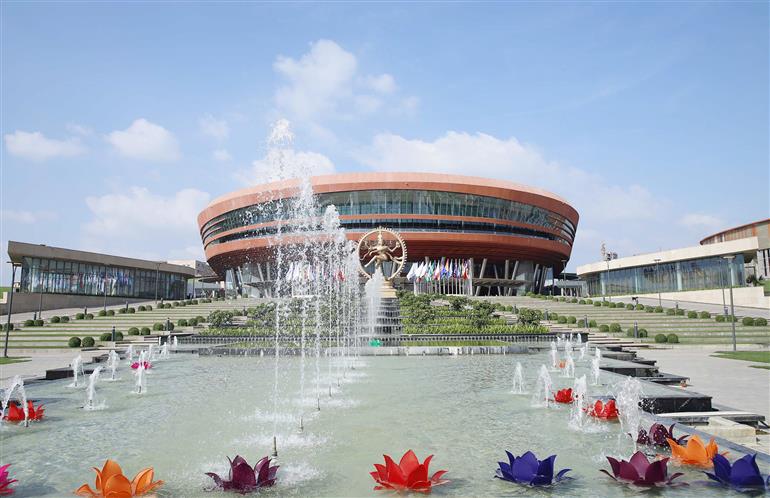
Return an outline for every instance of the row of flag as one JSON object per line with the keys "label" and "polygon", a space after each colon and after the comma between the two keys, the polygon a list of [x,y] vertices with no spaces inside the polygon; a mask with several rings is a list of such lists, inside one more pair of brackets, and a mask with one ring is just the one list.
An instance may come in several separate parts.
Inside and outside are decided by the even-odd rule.
{"label": "row of flag", "polygon": [[320,281],[327,278],[331,278],[338,281],[345,281],[345,276],[341,268],[335,271],[322,264],[315,266],[309,263],[297,262],[291,262],[285,276],[284,280],[289,281]]}
{"label": "row of flag", "polygon": [[470,266],[470,260],[451,259],[441,258],[440,260],[417,263],[413,263],[407,275],[408,281],[418,282],[437,281],[451,279],[461,279],[466,280],[470,278],[471,271]]}

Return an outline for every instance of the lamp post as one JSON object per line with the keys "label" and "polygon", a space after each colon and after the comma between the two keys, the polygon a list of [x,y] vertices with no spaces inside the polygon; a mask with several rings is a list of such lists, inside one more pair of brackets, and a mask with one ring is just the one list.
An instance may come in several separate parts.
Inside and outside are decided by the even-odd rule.
{"label": "lamp post", "polygon": [[7,358],[8,357],[7,352],[8,348],[9,334],[11,326],[11,320],[13,300],[14,289],[15,283],[15,273],[17,266],[21,265],[18,263],[11,262],[9,262],[12,266],[12,276],[9,299],[7,314],[7,319],[5,335],[4,352],[4,357]]}
{"label": "lamp post", "polygon": [[610,266],[609,264],[610,260],[610,256],[608,255],[606,259],[607,269],[607,278],[605,292],[606,293],[608,302],[611,302],[610,289]]}
{"label": "lamp post", "polygon": [[733,351],[737,350],[736,332],[735,323],[734,305],[733,294],[732,262],[736,256],[733,255],[722,256],[727,262],[728,266],[730,289],[731,319],[733,347]]}
{"label": "lamp post", "polygon": [[[564,278],[564,274],[568,260],[564,259],[560,261],[562,262],[562,267],[561,274],[563,280]],[[564,293],[563,292],[560,287],[560,293]]]}
{"label": "lamp post", "polygon": [[662,307],[662,303],[660,287],[659,276],[659,263],[662,259],[657,258],[655,259],[654,259],[656,266],[655,276],[656,284],[656,288],[658,293],[659,303],[659,307]]}

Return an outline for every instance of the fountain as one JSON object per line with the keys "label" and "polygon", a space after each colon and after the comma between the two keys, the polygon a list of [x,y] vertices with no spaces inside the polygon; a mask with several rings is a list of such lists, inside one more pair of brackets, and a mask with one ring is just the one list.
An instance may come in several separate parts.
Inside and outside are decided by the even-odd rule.
{"label": "fountain", "polygon": [[161,360],[169,359],[170,358],[169,345],[168,343],[164,343],[161,349],[161,351],[159,355],[158,354],[158,359]]}
{"label": "fountain", "polygon": [[515,368],[513,379],[512,393],[516,394],[524,394],[523,383],[523,371],[521,363],[517,361]]}
{"label": "fountain", "polygon": [[[622,383],[620,389],[615,398],[621,425],[621,435],[623,441],[629,438],[622,437],[628,434],[636,435],[639,429],[641,418],[641,411],[639,405],[642,392],[642,386],[638,379],[631,377],[627,377]],[[636,437],[632,437],[633,445],[632,453],[637,450],[636,443]]]}
{"label": "fountain", "polygon": [[146,352],[142,351],[139,355],[138,360],[138,365],[135,371],[136,380],[135,381],[135,394],[144,394],[146,391],[146,377],[145,372]]}
{"label": "fountain", "polygon": [[593,358],[591,362],[592,385],[599,385],[600,379],[600,359],[597,355],[597,357]]}
{"label": "fountain", "polygon": [[571,407],[570,420],[569,424],[571,428],[578,430],[582,430],[584,422],[585,412],[584,412],[587,387],[586,376],[583,375],[575,379],[573,390],[573,403]]}
{"label": "fountain", "polygon": [[76,387],[74,388],[80,387],[79,380],[79,376],[82,374],[84,377],[85,375],[82,364],[83,364],[82,356],[78,354],[73,360],[71,366],[73,374],[73,382],[68,387]]}
{"label": "fountain", "polygon": [[172,339],[172,349],[175,350],[178,348],[178,337],[176,336],[175,335]]}
{"label": "fountain", "polygon": [[568,353],[565,363],[565,367],[564,367],[562,376],[568,378],[573,378],[575,374],[575,364],[572,355]]}
{"label": "fountain", "polygon": [[133,362],[134,352],[134,350],[133,345],[130,344],[127,349],[126,352],[125,356],[129,365]]}
{"label": "fountain", "polygon": [[579,361],[584,361],[584,360],[588,353],[588,343],[586,342],[580,349],[580,354]]}
{"label": "fountain", "polygon": [[[552,368],[553,370],[557,369],[558,365],[558,354],[557,343],[553,341],[551,341],[550,346],[551,346],[550,353]],[[557,338],[557,340],[561,340],[559,339]]]}
{"label": "fountain", "polygon": [[149,362],[155,361],[156,357],[155,352],[155,345],[153,344],[149,344],[147,352],[146,361],[151,361]]}
{"label": "fountain", "polygon": [[97,366],[90,375],[87,390],[87,394],[86,403],[83,409],[90,410],[98,410],[104,408],[104,404],[96,405],[94,402],[96,387],[96,383],[98,380],[103,367],[101,366]]}
{"label": "fountain", "polygon": [[541,365],[533,398],[533,403],[537,406],[543,406],[548,407],[552,394],[552,380],[548,369],[545,365]]}
{"label": "fountain", "polygon": [[114,381],[117,380],[116,373],[119,361],[119,355],[114,350],[110,350],[108,356],[107,365],[111,372],[110,380]]}
{"label": "fountain", "polygon": [[24,425],[26,428],[29,424],[29,411],[24,383],[22,379],[19,375],[13,376],[13,378],[9,386],[5,391],[2,401],[0,416],[0,422],[4,419],[14,391],[18,392],[19,397],[24,416]]}

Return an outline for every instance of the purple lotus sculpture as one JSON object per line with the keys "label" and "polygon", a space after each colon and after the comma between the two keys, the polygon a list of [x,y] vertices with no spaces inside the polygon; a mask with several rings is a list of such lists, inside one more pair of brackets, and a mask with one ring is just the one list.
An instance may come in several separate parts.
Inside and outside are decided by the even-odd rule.
{"label": "purple lotus sculpture", "polygon": [[663,448],[669,448],[668,439],[672,439],[678,444],[682,444],[688,436],[685,435],[677,439],[673,437],[673,430],[674,424],[667,428],[663,425],[658,423],[653,423],[648,432],[643,429],[639,430],[636,443],[651,446],[655,446]]}
{"label": "purple lotus sculpture", "polygon": [[756,462],[756,454],[752,455],[746,455],[736,461],[731,465],[729,461],[721,454],[717,454],[713,457],[714,473],[704,472],[710,479],[719,483],[725,486],[731,487],[739,491],[748,491],[760,489],[770,488],[770,476],[765,478],[761,475]]}
{"label": "purple lotus sculpture", "polygon": [[233,491],[241,493],[245,493],[253,491],[263,487],[268,487],[274,485],[276,481],[276,473],[279,467],[277,466],[270,466],[270,458],[266,456],[259,460],[253,468],[241,456],[237,456],[230,461],[230,467],[229,480],[222,479],[218,474],[209,472],[205,474],[212,478],[218,487],[226,491]]}
{"label": "purple lotus sculpture", "polygon": [[508,451],[506,451],[509,461],[508,463],[498,461],[499,467],[496,471],[495,477],[506,481],[533,486],[545,486],[571,479],[571,478],[564,475],[572,469],[566,469],[560,470],[554,477],[554,462],[557,455],[552,455],[543,460],[538,460],[534,454],[529,451],[517,458]]}
{"label": "purple lotus sculpture", "polygon": [[683,474],[678,472],[668,477],[667,474],[667,464],[669,459],[665,458],[651,462],[647,458],[641,451],[636,451],[629,461],[615,459],[611,457],[607,457],[612,469],[612,475],[605,469],[599,470],[617,481],[638,486],[648,487],[657,486],[683,485],[685,483],[672,483],[672,481]]}

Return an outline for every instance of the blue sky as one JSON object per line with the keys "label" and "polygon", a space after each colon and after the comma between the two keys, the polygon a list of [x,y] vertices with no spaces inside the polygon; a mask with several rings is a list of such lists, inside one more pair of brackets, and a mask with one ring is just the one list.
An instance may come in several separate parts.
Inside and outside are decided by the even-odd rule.
{"label": "blue sky", "polygon": [[768,217],[769,16],[767,3],[677,3],[270,4],[2,2],[2,247],[9,239],[156,259],[203,257],[194,216],[212,198],[265,178],[266,135],[279,117],[292,121],[297,158],[312,162],[318,171],[419,170],[474,174],[534,185],[561,194],[579,210],[581,219],[570,267],[597,260],[601,242],[621,255],[694,244],[712,231]]}

